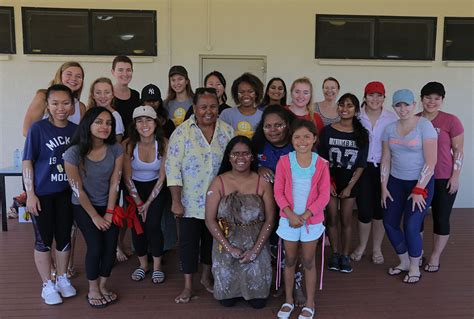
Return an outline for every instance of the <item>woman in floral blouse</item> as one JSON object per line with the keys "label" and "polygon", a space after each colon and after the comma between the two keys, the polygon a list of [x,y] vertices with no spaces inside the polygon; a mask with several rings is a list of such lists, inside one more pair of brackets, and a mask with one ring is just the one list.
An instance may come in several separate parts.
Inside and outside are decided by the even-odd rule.
{"label": "woman in floral blouse", "polygon": [[192,283],[193,274],[197,272],[199,260],[203,265],[201,283],[209,292],[213,292],[213,284],[211,274],[211,259],[212,237],[206,227],[205,222],[205,202],[206,192],[211,182],[217,174],[221,163],[226,146],[234,134],[232,127],[218,119],[218,110],[219,104],[215,88],[198,88],[194,96],[193,101],[194,115],[184,122],[175,130],[170,138],[166,168],[167,181],[172,197],[172,211],[179,220],[179,243],[180,269],[184,273],[185,285],[183,290],[175,299],[176,303],[188,303],[193,295]]}

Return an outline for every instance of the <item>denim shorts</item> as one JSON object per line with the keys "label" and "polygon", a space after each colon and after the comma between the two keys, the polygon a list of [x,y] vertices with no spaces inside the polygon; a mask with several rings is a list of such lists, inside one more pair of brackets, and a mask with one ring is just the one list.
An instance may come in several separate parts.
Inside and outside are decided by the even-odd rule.
{"label": "denim shorts", "polygon": [[320,238],[323,233],[324,233],[325,227],[322,223],[316,224],[305,224],[298,228],[294,228],[290,227],[288,218],[281,217],[279,223],[277,231],[278,236],[287,241],[295,241],[307,242],[314,241]]}

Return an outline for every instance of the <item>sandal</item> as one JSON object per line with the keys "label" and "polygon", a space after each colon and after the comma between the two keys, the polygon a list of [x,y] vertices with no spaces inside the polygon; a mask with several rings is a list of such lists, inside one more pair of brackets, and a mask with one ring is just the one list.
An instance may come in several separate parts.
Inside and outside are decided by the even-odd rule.
{"label": "sandal", "polygon": [[[304,307],[303,307],[299,316],[298,315],[298,319],[312,319],[314,318],[315,310],[314,308]],[[311,315],[309,316],[304,316],[301,314],[305,311],[307,312]]]}
{"label": "sandal", "polygon": [[372,263],[375,264],[383,264],[384,262],[384,257],[381,253],[375,254],[375,252],[372,256]]}
{"label": "sandal", "polygon": [[160,284],[164,282],[165,280],[165,276],[164,272],[157,270],[156,270],[152,272],[152,282],[155,284]]}
{"label": "sandal", "polygon": [[404,283],[411,284],[417,284],[420,280],[422,276],[421,273],[418,275],[411,275],[407,274],[403,280]]}
{"label": "sandal", "polygon": [[440,268],[440,264],[436,265],[433,265],[429,263],[427,263],[424,268],[425,273],[426,272],[433,273],[438,272]]}
{"label": "sandal", "polygon": [[[93,308],[94,308],[98,309],[107,307],[108,304],[104,297],[96,298],[88,297],[90,296],[86,295],[86,299],[89,305]],[[100,301],[100,303],[95,303],[93,302],[97,302]]]}
{"label": "sandal", "polygon": [[210,293],[214,293],[214,291],[213,284],[209,282],[206,282],[202,280],[199,282],[205,287],[206,291],[208,291]]}
{"label": "sandal", "polygon": [[[291,314],[293,311],[295,307],[294,304],[284,303],[281,307],[277,314],[277,318],[280,319],[286,319],[290,318]],[[289,308],[289,310],[287,311],[281,310],[285,307]]]}
{"label": "sandal", "polygon": [[408,270],[402,269],[398,267],[392,267],[388,269],[387,274],[391,276],[396,276],[402,273],[407,272],[408,272]]}
{"label": "sandal", "polygon": [[350,254],[350,258],[352,261],[356,261],[356,262],[360,261],[363,256],[365,256],[365,253],[364,252],[358,253],[355,251],[354,251]]}
{"label": "sandal", "polygon": [[138,268],[134,270],[131,276],[131,279],[135,281],[142,281],[145,277],[148,272],[150,272],[147,270],[146,272],[143,268],[139,267]]}
{"label": "sandal", "polygon": [[103,293],[103,296],[107,304],[107,305],[112,304],[114,304],[118,302],[118,295],[113,292],[109,292],[107,293]]}

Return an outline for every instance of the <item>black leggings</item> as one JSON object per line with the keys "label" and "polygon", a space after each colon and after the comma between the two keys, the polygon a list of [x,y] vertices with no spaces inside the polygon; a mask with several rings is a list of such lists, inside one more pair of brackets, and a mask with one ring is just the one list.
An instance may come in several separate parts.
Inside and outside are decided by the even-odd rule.
{"label": "black leggings", "polygon": [[[144,230],[144,234],[138,235],[133,227],[132,230],[132,236],[133,244],[138,256],[141,257],[147,255],[149,243],[151,247],[151,252],[153,257],[160,257],[163,253],[163,236],[161,226],[162,217],[165,207],[166,195],[163,188],[162,190],[149,206],[146,218],[146,222],[143,222],[141,217],[138,215],[138,219]],[[137,189],[138,194],[143,201],[146,201],[149,197],[157,181],[157,180],[147,182],[133,181]]]}
{"label": "black leggings", "polygon": [[360,184],[360,191],[356,199],[358,211],[358,218],[361,223],[370,223],[372,219],[381,220],[383,217],[383,211],[381,205],[381,194],[380,167],[368,162],[367,166],[364,170],[362,175],[359,180]]}
{"label": "black leggings", "polygon": [[446,187],[449,180],[447,179],[435,179],[434,194],[433,199],[431,204],[432,208],[433,226],[433,230],[434,234],[441,235],[450,235],[450,223],[449,221],[452,210],[452,208],[456,198],[457,192],[453,194],[449,194]]}
{"label": "black leggings", "polygon": [[213,239],[206,226],[204,220],[195,218],[180,218],[178,222],[179,224],[179,232],[180,236],[179,241],[180,270],[185,274],[192,274],[197,272],[198,268],[198,262],[208,265],[211,265],[212,261],[211,255]]}
{"label": "black leggings", "polygon": [[[95,280],[99,277],[109,277],[116,258],[116,249],[119,230],[117,226],[112,224],[108,230],[104,231],[99,230],[95,225],[87,212],[79,205],[73,205],[74,214],[74,218],[85,239],[87,248],[85,259],[87,280]],[[104,216],[105,214],[106,207],[93,206],[99,215]]]}
{"label": "black leggings", "polygon": [[54,238],[56,244],[56,251],[66,251],[70,249],[71,229],[73,222],[73,216],[71,202],[71,192],[69,189],[62,192],[52,194],[38,197],[41,205],[41,210],[37,216],[32,216],[32,221],[35,233],[35,250],[41,252],[47,252],[51,250],[51,246]]}
{"label": "black leggings", "polygon": [[[260,309],[265,307],[266,305],[267,299],[261,298],[256,298],[254,299],[246,300],[250,305],[252,308],[256,309]],[[231,307],[235,305],[238,301],[244,299],[242,298],[231,298],[229,299],[225,299],[219,300],[219,302],[222,306],[227,307]]]}

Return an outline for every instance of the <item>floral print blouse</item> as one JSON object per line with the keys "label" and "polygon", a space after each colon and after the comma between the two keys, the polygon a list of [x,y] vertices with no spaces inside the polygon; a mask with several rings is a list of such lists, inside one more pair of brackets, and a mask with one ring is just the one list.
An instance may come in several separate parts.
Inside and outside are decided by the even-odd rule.
{"label": "floral print blouse", "polygon": [[165,166],[168,186],[182,186],[182,196],[181,200],[185,210],[185,218],[205,219],[205,198],[207,190],[211,182],[218,173],[226,146],[234,134],[233,128],[221,120],[217,119],[216,126],[211,143],[208,143],[201,130],[196,123],[194,115],[181,124],[173,133],[170,138]]}

